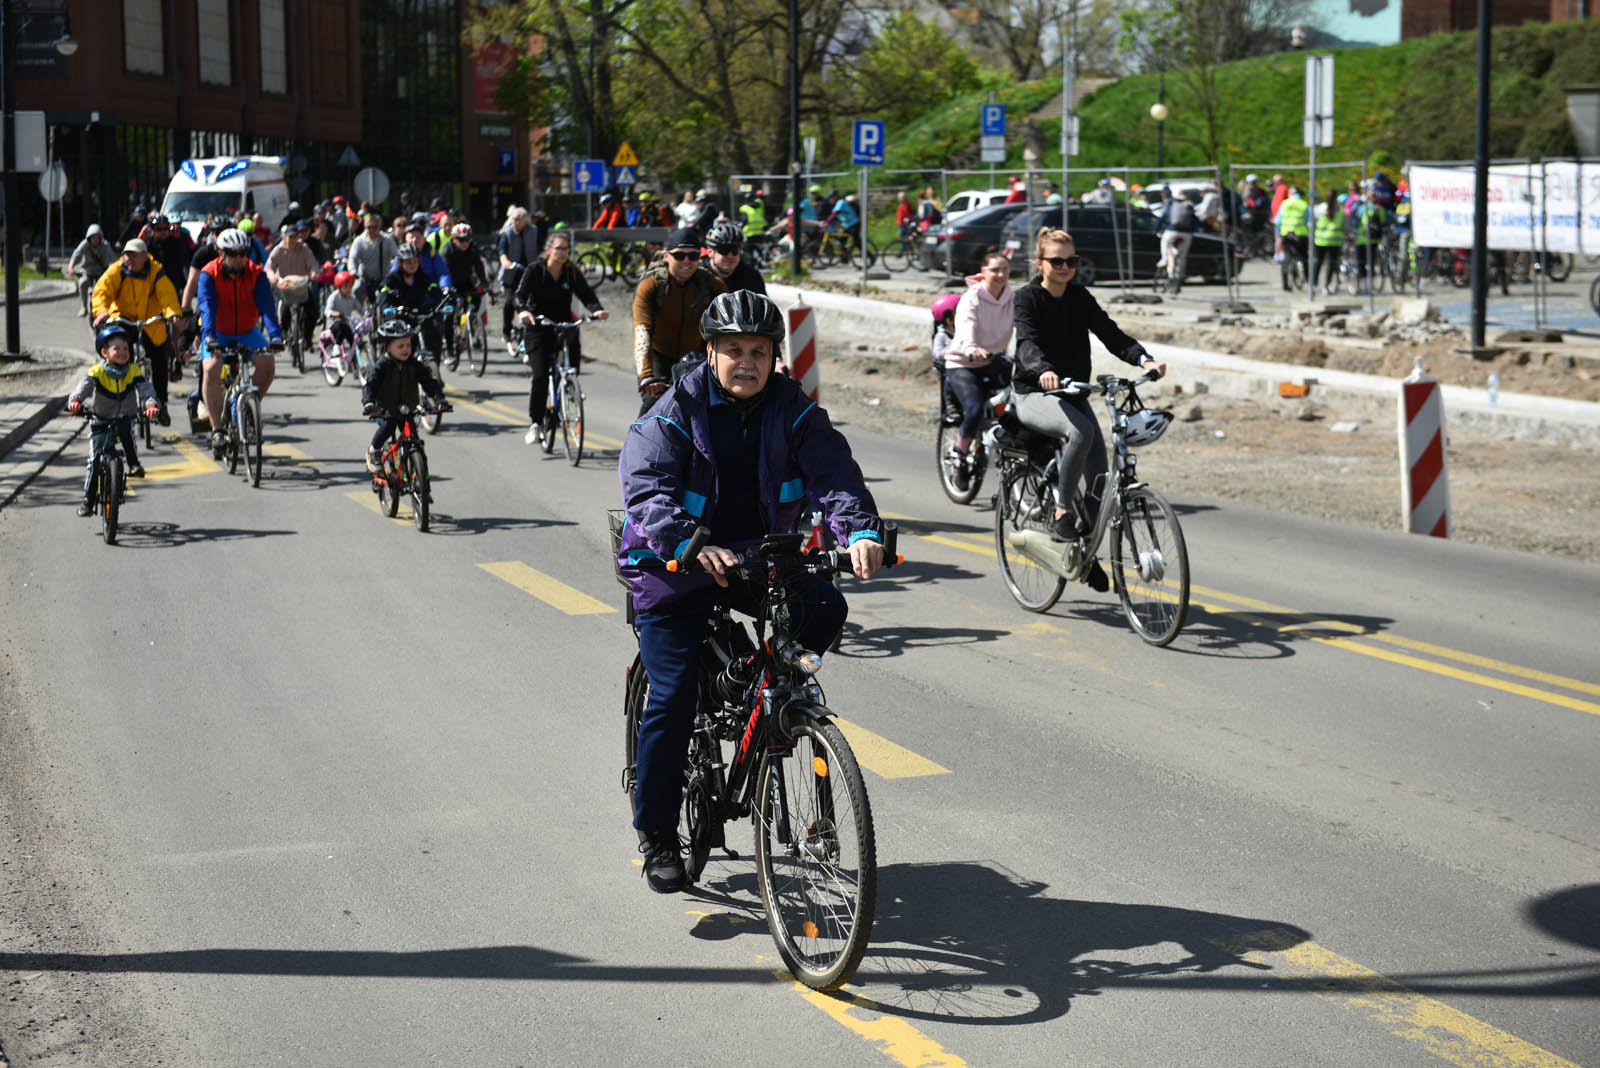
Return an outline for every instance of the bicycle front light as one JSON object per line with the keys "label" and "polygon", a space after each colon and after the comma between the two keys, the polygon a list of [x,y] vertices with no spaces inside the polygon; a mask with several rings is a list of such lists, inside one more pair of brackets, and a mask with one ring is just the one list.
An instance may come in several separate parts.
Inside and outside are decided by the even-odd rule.
{"label": "bicycle front light", "polygon": [[822,659],[820,654],[807,650],[795,643],[791,643],[783,648],[780,655],[783,663],[804,676],[814,676],[821,666]]}

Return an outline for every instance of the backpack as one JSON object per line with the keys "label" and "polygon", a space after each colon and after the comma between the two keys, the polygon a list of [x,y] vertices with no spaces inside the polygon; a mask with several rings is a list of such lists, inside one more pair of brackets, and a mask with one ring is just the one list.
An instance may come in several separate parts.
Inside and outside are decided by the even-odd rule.
{"label": "backpack", "polygon": [[1169,215],[1169,225],[1172,229],[1185,232],[1192,232],[1195,227],[1195,213],[1193,205],[1184,197],[1175,197],[1172,202]]}

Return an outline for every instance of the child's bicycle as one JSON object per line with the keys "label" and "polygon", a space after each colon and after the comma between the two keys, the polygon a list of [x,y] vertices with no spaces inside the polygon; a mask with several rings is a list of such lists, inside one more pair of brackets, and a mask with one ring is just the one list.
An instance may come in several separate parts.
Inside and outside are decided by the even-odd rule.
{"label": "child's bicycle", "polygon": [[[753,822],[758,885],[770,932],[786,965],[803,984],[829,990],[850,980],[865,953],[874,921],[876,891],[875,831],[865,783],[849,743],[836,725],[813,676],[821,665],[818,656],[798,645],[790,636],[787,591],[790,579],[805,574],[828,577],[851,568],[848,552],[805,553],[802,533],[770,535],[731,568],[763,592],[753,638],[724,605],[712,611],[701,655],[699,699],[686,765],[679,834],[688,851],[685,865],[690,883],[697,881],[714,847],[737,857],[726,841],[725,824],[748,817]],[[641,658],[636,655],[625,676],[625,763],[622,780],[631,808],[637,780],[638,735],[650,684]],[[682,554],[664,565],[673,571],[693,567],[710,530],[699,527]],[[624,512],[610,512],[614,561],[620,543]],[[897,562],[893,524],[885,530],[885,567]]]}
{"label": "child's bicycle", "polygon": [[480,288],[476,294],[463,297],[455,323],[456,339],[456,351],[465,357],[469,369],[476,377],[482,377],[487,367],[489,302]]}
{"label": "child's bicycle", "polygon": [[115,545],[118,528],[120,507],[126,496],[125,461],[117,440],[116,421],[100,419],[85,411],[80,414],[88,421],[90,434],[92,472],[84,502],[101,518],[103,539],[106,545]]}
{"label": "child's bicycle", "polygon": [[321,355],[324,378],[330,387],[339,387],[346,375],[354,375],[358,384],[364,386],[373,368],[365,344],[372,322],[370,315],[361,313],[350,322],[352,339],[348,341],[337,338],[330,328],[323,329],[316,340]]}
{"label": "child's bicycle", "polygon": [[[392,518],[397,514],[401,496],[410,496],[415,528],[420,532],[427,532],[430,524],[431,484],[423,440],[414,417],[432,410],[443,412],[452,409],[448,402],[432,405],[425,402],[420,410],[402,405],[395,414],[400,418],[400,425],[382,450],[378,472],[372,476],[372,489],[377,494],[383,514]],[[382,418],[385,413],[373,413],[372,419]]]}
{"label": "child's bicycle", "polygon": [[1087,515],[1081,488],[1066,507],[1091,527],[1087,535],[1062,543],[1050,534],[1057,503],[1058,441],[1022,428],[997,424],[985,432],[992,452],[999,460],[1000,484],[995,497],[995,541],[1003,580],[1016,601],[1028,611],[1044,612],[1057,602],[1067,583],[1090,575],[1102,540],[1110,534],[1110,577],[1131,627],[1145,642],[1162,647],[1173,640],[1185,622],[1190,593],[1186,548],[1177,515],[1165,498],[1137,478],[1132,448],[1154,443],[1170,423],[1171,412],[1146,408],[1136,394],[1136,386],[1152,380],[1148,374],[1132,381],[1102,374],[1096,383],[1068,382],[1049,396],[1102,395],[1112,420],[1111,471],[1097,515]]}

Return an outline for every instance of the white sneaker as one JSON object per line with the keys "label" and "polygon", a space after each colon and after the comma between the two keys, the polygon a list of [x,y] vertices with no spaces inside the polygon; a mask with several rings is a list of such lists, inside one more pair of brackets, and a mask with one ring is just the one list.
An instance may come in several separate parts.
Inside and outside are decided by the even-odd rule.
{"label": "white sneaker", "polygon": [[539,439],[541,431],[540,423],[532,423],[524,436],[524,443],[530,445],[535,444]]}

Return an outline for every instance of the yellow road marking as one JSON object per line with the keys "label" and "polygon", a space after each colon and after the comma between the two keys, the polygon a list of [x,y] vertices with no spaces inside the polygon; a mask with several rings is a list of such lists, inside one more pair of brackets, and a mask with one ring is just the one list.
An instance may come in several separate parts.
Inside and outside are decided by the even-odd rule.
{"label": "yellow road marking", "polygon": [[950,770],[899,745],[859,725],[834,715],[834,721],[845,736],[860,765],[887,779],[894,779],[945,774],[951,774]]}
{"label": "yellow road marking", "polygon": [[411,525],[410,508],[402,501],[400,509],[395,517],[385,516],[376,495],[369,490],[346,491],[345,496],[373,512],[392,522],[403,525]]}
{"label": "yellow road marking", "polygon": [[906,1068],[966,1068],[966,1061],[946,1050],[933,1039],[899,1017],[874,1012],[851,1002],[848,996],[831,995],[807,988],[785,972],[774,972],[775,977],[791,984],[803,998],[851,1031],[876,1046],[878,1050]]}
{"label": "yellow road marking", "polygon": [[479,563],[478,567],[569,615],[584,615],[616,612],[615,607],[590,596],[518,561]]}
{"label": "yellow road marking", "polygon": [[1310,941],[1268,950],[1251,948],[1263,942],[1269,945],[1282,940],[1271,930],[1244,935],[1225,947],[1249,960],[1270,966],[1274,971],[1295,977],[1336,980],[1338,989],[1316,995],[1380,1023],[1397,1036],[1419,1043],[1431,1053],[1463,1068],[1580,1068],[1576,1064],[1418,992]]}
{"label": "yellow road marking", "polygon": [[146,467],[146,479],[152,481],[169,480],[206,474],[220,471],[221,467],[211,456],[209,452],[202,449],[178,435],[164,435],[163,441],[171,445],[184,457],[182,461]]}
{"label": "yellow road marking", "polygon": [[[476,403],[462,399],[458,399],[454,402],[457,407],[468,409],[493,420],[509,424],[522,425],[527,422],[527,418],[517,415],[513,418],[490,410],[490,405],[515,415],[513,410],[493,402]],[[454,386],[446,386],[446,392],[457,398],[463,398],[471,395]]]}
{"label": "yellow road marking", "polygon": [[[1600,685],[1392,634],[1373,631],[1341,620],[1301,620],[1286,624],[1244,610],[1298,616],[1306,614],[1287,607],[1202,586],[1191,584],[1191,605],[1216,615],[1231,615],[1283,633],[1312,628],[1339,630],[1371,642],[1381,642],[1564,688],[1600,695]],[[1379,648],[1348,638],[1309,634],[1302,637],[1344,650],[1590,714],[1600,715],[1600,704]],[[948,536],[904,532],[909,536],[997,559],[992,545],[970,544]],[[1207,603],[1193,597],[1197,594],[1230,602],[1230,606]],[[921,523],[912,516],[885,516]]]}
{"label": "yellow road marking", "polygon": [[262,442],[262,450],[264,455],[287,459],[293,462],[297,462],[311,459],[310,455],[293,445],[285,443]]}

